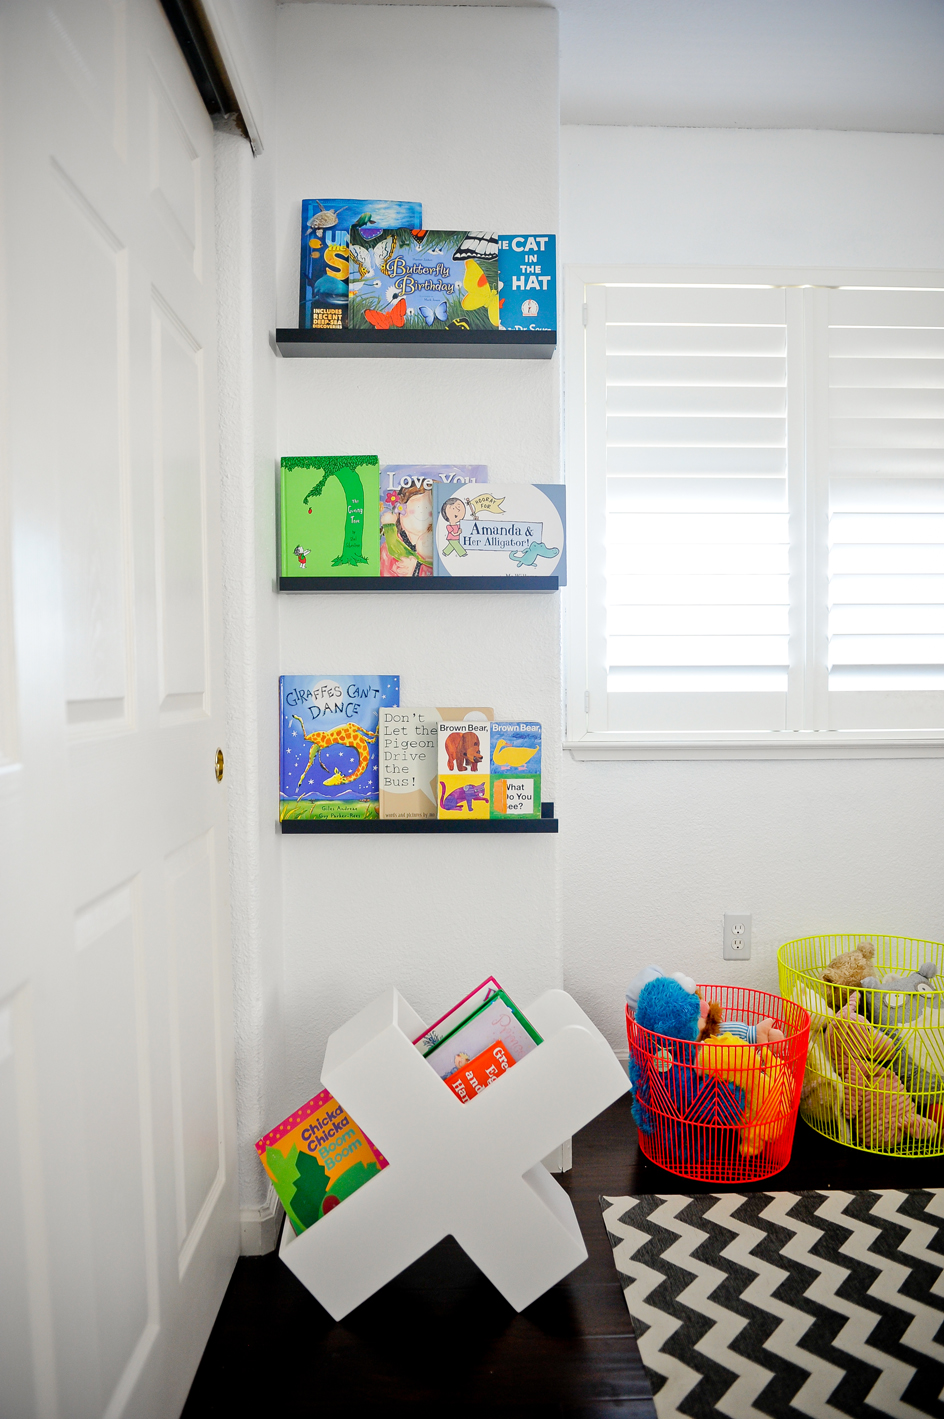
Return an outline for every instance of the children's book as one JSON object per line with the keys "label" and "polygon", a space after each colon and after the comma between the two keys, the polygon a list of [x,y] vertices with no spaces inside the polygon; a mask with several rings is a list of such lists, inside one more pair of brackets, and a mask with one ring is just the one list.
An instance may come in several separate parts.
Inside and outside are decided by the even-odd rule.
{"label": "children's book", "polygon": [[445,1080],[467,1063],[498,1042],[510,1052],[514,1062],[518,1062],[542,1042],[541,1037],[504,991],[499,990],[470,1017],[442,1039],[441,1043],[426,1053],[425,1057],[439,1076]]}
{"label": "children's book", "polygon": [[473,820],[489,818],[489,727],[486,723],[472,725],[460,720],[441,720],[438,725],[438,818],[443,819]]}
{"label": "children's book", "polygon": [[489,978],[480,985],[413,1041],[414,1044],[424,1055],[441,1043],[444,1038],[464,1022],[484,1004],[502,989],[495,978]]}
{"label": "children's book", "polygon": [[327,1090],[323,1090],[256,1143],[255,1148],[297,1235],[306,1230],[388,1165],[387,1161]]}
{"label": "children's book", "polygon": [[280,514],[281,536],[281,573],[282,577],[317,578],[377,577],[379,573],[379,551],[373,518],[379,497],[380,475],[379,459],[373,454],[319,457],[283,457],[281,463]]}
{"label": "children's book", "polygon": [[370,231],[372,222],[377,228],[422,228],[422,209],[420,203],[374,199],[306,199],[302,201],[299,312],[299,328],[342,329],[348,325],[349,229],[358,224]]}
{"label": "children's book", "polygon": [[379,814],[379,774],[378,729],[380,709],[399,704],[399,676],[313,675],[285,675],[280,677],[280,820],[319,818],[377,818]]}
{"label": "children's book", "polygon": [[380,575],[385,576],[429,576],[433,574],[432,519],[432,488],[435,483],[461,485],[487,482],[487,467],[483,465],[385,465],[381,470],[380,519]]}
{"label": "children's book", "polygon": [[533,722],[491,722],[490,727],[491,817],[496,819],[519,818],[541,818],[541,724]]}
{"label": "children's book", "polygon": [[514,1064],[515,1060],[510,1051],[500,1042],[496,1042],[473,1059],[463,1062],[456,1072],[446,1078],[445,1082],[463,1102],[468,1102],[490,1085]]}
{"label": "children's book", "polygon": [[501,328],[508,330],[557,330],[556,257],[556,239],[554,235],[517,234],[498,236],[498,268]]}
{"label": "children's book", "polygon": [[379,807],[380,817],[386,819],[424,819],[437,817],[436,793],[438,724],[439,714],[437,709],[381,708],[379,719]]}
{"label": "children's book", "polygon": [[434,574],[440,576],[559,576],[561,586],[566,582],[565,513],[565,488],[563,484],[505,484],[491,484],[481,492],[434,484],[433,495]]}
{"label": "children's book", "polygon": [[377,232],[374,226],[352,228],[350,239],[349,321],[352,329],[377,330],[400,329],[424,331],[433,336],[442,331],[468,331],[499,328],[498,258],[497,235],[488,232],[420,231],[405,227]]}

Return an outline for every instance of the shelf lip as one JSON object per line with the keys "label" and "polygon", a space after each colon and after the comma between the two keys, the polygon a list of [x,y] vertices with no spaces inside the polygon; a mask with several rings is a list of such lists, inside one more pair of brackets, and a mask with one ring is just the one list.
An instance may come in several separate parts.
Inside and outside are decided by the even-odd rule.
{"label": "shelf lip", "polygon": [[420,577],[306,577],[280,576],[278,580],[278,592],[398,592],[402,593],[423,592],[427,593],[446,592],[555,592],[559,590],[559,578],[555,576],[521,576],[512,575],[499,577],[458,577],[442,576]]}
{"label": "shelf lip", "polygon": [[395,833],[457,833],[490,835],[515,833],[546,834],[558,834],[558,818],[541,818],[510,822],[499,820],[481,820],[468,822],[432,819],[298,819],[281,821],[279,826],[283,834],[317,834],[330,833],[376,835]]}
{"label": "shelf lip", "polygon": [[275,331],[276,346],[282,356],[288,358],[347,357],[458,358],[498,358],[551,359],[557,347],[557,331],[526,331],[480,330],[468,333],[448,330],[434,333],[414,330],[319,330],[279,327]]}

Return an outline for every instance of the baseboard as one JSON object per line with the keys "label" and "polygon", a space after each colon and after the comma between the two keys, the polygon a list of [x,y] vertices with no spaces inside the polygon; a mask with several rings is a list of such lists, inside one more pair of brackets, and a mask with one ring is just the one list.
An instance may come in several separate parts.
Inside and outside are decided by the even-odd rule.
{"label": "baseboard", "polygon": [[241,1208],[240,1213],[241,1235],[241,1254],[245,1256],[261,1256],[273,1251],[276,1245],[282,1214],[282,1208],[274,1189],[270,1183],[266,1201],[261,1206]]}

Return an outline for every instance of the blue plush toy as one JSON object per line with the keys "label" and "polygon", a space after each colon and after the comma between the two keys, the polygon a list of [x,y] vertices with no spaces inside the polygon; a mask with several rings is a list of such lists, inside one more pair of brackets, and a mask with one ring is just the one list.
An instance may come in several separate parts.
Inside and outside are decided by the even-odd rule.
{"label": "blue plush toy", "polygon": [[[633,1115],[640,1130],[651,1134],[654,1124],[662,1130],[669,1129],[668,1143],[678,1161],[683,1162],[689,1151],[688,1143],[698,1138],[701,1131],[685,1125],[714,1124],[736,1127],[742,1122],[745,1099],[742,1090],[718,1079],[701,1076],[696,1070],[700,999],[671,977],[660,977],[648,982],[640,991],[635,1016],[638,1026],[678,1042],[678,1046],[663,1047],[641,1064],[634,1054],[630,1056],[629,1073],[634,1092]],[[666,1125],[665,1118],[679,1120]]]}

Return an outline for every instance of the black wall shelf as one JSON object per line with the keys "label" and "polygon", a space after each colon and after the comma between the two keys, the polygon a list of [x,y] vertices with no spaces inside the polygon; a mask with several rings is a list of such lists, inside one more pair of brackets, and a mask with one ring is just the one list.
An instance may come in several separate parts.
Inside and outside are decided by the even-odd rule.
{"label": "black wall shelf", "polygon": [[554,803],[544,803],[541,818],[515,821],[493,820],[479,820],[393,819],[355,820],[298,819],[281,821],[280,826],[282,834],[340,833],[345,834],[379,835],[391,833],[408,834],[427,833],[502,834],[516,833],[553,834],[558,833],[558,821],[553,815]]}
{"label": "black wall shelf", "polygon": [[404,592],[554,592],[559,590],[559,578],[555,576],[513,576],[504,577],[458,577],[442,576],[420,577],[361,577],[327,578],[283,576],[278,579],[279,592]]}
{"label": "black wall shelf", "polygon": [[276,343],[279,353],[286,358],[350,357],[550,359],[555,352],[557,341],[556,331],[518,331],[482,330],[471,333],[447,330],[434,333],[418,330],[319,330],[288,328],[276,328]]}

